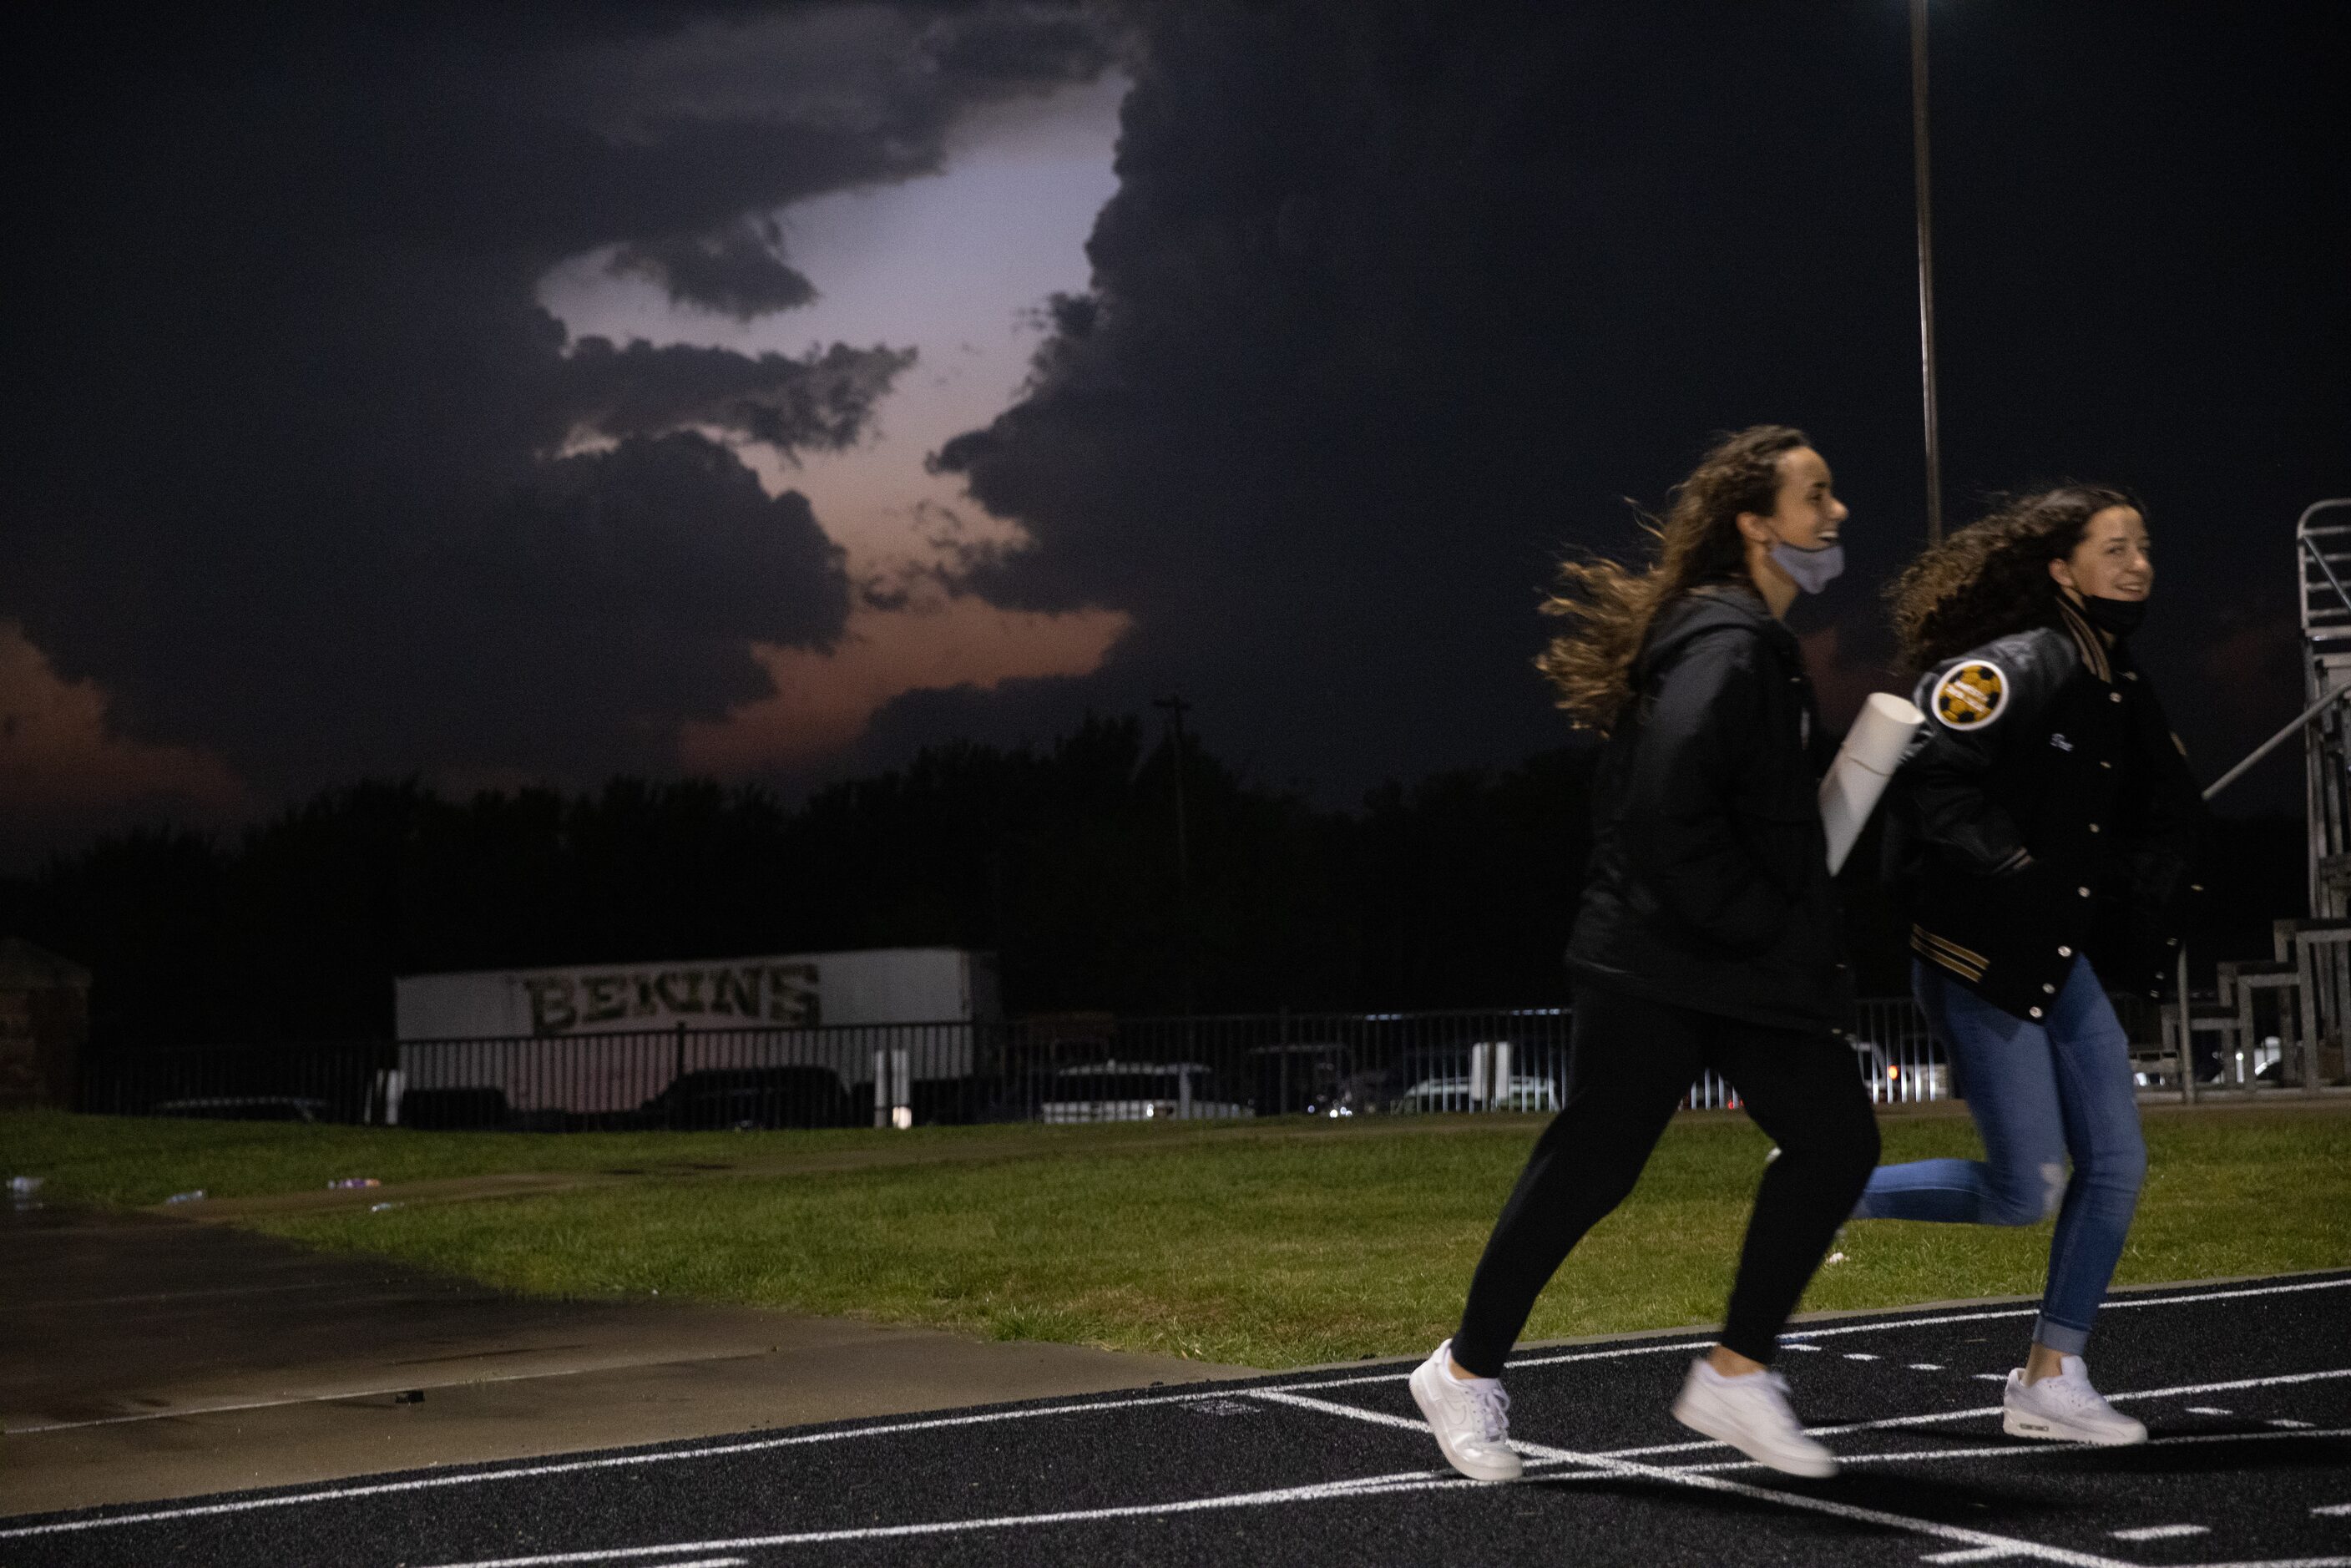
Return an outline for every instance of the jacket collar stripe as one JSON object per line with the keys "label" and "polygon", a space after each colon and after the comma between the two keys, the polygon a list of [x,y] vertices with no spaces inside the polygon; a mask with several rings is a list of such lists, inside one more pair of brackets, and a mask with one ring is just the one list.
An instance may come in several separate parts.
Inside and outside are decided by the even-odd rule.
{"label": "jacket collar stripe", "polygon": [[2082,612],[2061,593],[2055,601],[2065,627],[2074,640],[2085,662],[2103,683],[2112,684],[2114,677],[2112,666],[2102,640]]}
{"label": "jacket collar stripe", "polygon": [[1987,962],[1980,955],[1927,931],[1914,924],[1912,947],[1922,956],[1972,981],[1980,981],[1983,977]]}

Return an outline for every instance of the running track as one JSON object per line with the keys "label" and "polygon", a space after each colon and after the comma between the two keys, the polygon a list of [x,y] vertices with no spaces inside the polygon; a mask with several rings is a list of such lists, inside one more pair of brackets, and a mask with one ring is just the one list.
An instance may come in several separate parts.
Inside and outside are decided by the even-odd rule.
{"label": "running track", "polygon": [[1405,1364],[871,1422],[0,1522],[0,1564],[296,1564],[747,1568],[810,1563],[1846,1563],[2250,1564],[2351,1567],[2351,1272],[2117,1295],[2092,1350],[2100,1385],[2156,1433],[2145,1448],[2101,1450],[2011,1441],[1999,1432],[1999,1384],[2022,1350],[2032,1311],[2010,1306],[1894,1313],[1805,1325],[1784,1342],[1799,1413],[1841,1455],[1844,1473],[1824,1483],[1781,1478],[1674,1425],[1666,1407],[1701,1336],[1636,1340],[1527,1354],[1512,1364],[1513,1426],[1531,1471],[1514,1486],[1477,1486],[1444,1470],[1405,1390]]}

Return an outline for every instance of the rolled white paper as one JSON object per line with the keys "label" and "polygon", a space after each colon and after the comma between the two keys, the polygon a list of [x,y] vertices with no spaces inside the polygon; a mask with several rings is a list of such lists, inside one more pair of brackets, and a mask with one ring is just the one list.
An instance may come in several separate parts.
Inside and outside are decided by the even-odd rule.
{"label": "rolled white paper", "polygon": [[1827,841],[1827,865],[1833,876],[1839,871],[1926,716],[1903,697],[1879,693],[1869,695],[1820,787],[1819,800]]}

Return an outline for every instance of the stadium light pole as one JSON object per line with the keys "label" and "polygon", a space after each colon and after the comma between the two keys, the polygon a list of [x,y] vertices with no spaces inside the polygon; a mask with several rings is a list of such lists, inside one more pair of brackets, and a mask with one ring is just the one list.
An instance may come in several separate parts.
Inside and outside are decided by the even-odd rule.
{"label": "stadium light pole", "polygon": [[1909,0],[1917,265],[1928,540],[1930,547],[1940,543],[1943,534],[1937,374],[1934,324],[1929,136],[1928,97],[1928,0]]}

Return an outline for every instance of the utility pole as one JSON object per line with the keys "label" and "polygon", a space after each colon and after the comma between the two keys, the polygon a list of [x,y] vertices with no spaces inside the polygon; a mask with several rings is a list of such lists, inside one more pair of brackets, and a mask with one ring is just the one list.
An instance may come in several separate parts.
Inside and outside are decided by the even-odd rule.
{"label": "utility pole", "polygon": [[1918,287],[1928,534],[1929,546],[1938,545],[1943,538],[1942,498],[1932,281],[1932,236],[1928,92],[1928,0],[1909,0]]}
{"label": "utility pole", "polygon": [[1187,1016],[1193,1011],[1195,999],[1192,970],[1191,931],[1185,765],[1185,716],[1195,706],[1177,695],[1154,700],[1153,706],[1166,715],[1170,739],[1175,811],[1177,898],[1178,953],[1182,1010]]}

